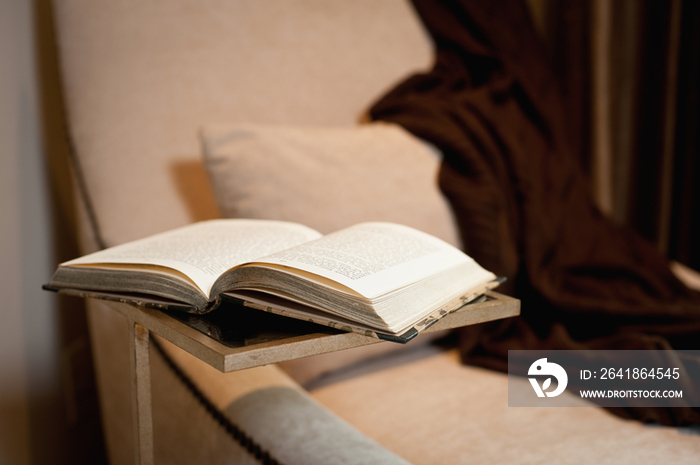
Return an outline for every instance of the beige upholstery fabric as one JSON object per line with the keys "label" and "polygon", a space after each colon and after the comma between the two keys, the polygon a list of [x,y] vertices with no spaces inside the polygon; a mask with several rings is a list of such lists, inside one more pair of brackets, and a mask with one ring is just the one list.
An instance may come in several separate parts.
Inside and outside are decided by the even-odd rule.
{"label": "beige upholstery fabric", "polygon": [[300,222],[325,234],[365,221],[388,221],[407,225],[434,235],[454,245],[458,245],[455,225],[448,205],[437,186],[439,155],[428,146],[398,126],[385,123],[373,123],[354,127],[328,128],[301,126],[266,126],[243,124],[210,127],[203,132],[205,163],[210,176],[216,200],[223,216],[235,218],[259,218]]}
{"label": "beige upholstery fabric", "polygon": [[297,384],[273,365],[223,374],[214,368],[200,361],[195,357],[160,338],[157,338],[164,350],[191,379],[196,380],[198,387],[206,397],[220,410],[224,410],[233,402],[257,390],[273,387],[291,388],[303,391]]}
{"label": "beige upholstery fabric", "polygon": [[[226,434],[222,426],[218,424],[167,366],[160,355],[152,347],[151,357],[155,463],[176,464],[254,464],[259,463],[246,451]],[[161,340],[163,347],[178,363],[183,370],[198,381],[197,385],[216,406],[224,411],[233,403],[251,393],[273,388],[301,391],[287,376],[274,366],[264,367],[224,375],[205,365],[184,352]],[[111,453],[112,462],[133,463],[132,449],[126,447],[129,442],[119,444]],[[127,402],[120,407],[128,412]],[[247,431],[246,425],[242,424],[242,428]]]}
{"label": "beige upholstery fabric", "polygon": [[597,407],[541,408],[507,407],[507,375],[461,365],[456,351],[450,351],[398,367],[387,368],[311,391],[315,398],[366,434],[413,463],[420,464],[491,464],[495,463],[520,464],[589,464],[632,465],[665,463],[682,464],[696,464],[700,455],[700,433],[697,429],[687,430],[649,426],[618,418]]}
{"label": "beige upholstery fabric", "polygon": [[319,404],[307,395],[297,390],[286,388],[270,388],[256,391],[238,400],[229,406],[226,411],[236,424],[240,425],[280,462],[286,464],[323,465],[333,464],[360,465],[410,465],[406,461],[362,434]]}
{"label": "beige upholstery fabric", "polygon": [[[126,318],[102,302],[93,300],[88,302],[88,316],[93,354],[93,361],[97,377],[101,415],[103,423],[105,444],[109,458],[110,464],[128,464],[133,462],[134,452],[132,420],[130,405],[131,405],[131,367],[129,357],[130,349],[128,335],[128,327]],[[152,374],[152,380],[156,379],[158,375]]]}
{"label": "beige upholstery fabric", "polygon": [[336,379],[369,362],[379,360],[387,360],[389,364],[396,360],[392,357],[399,357],[405,354],[421,348],[448,334],[447,330],[433,333],[421,334],[407,344],[387,343],[380,343],[292,360],[279,363],[278,366],[299,384],[306,388],[325,382],[329,378]]}
{"label": "beige upholstery fabric", "polygon": [[201,164],[198,128],[209,123],[226,122],[286,123],[321,125],[348,125],[356,123],[372,100],[410,72],[430,64],[430,44],[406,0],[317,1],[313,0],[177,0],[156,2],[128,1],[61,0],[55,2],[59,48],[71,131],[101,231],[109,246],[218,215]]}

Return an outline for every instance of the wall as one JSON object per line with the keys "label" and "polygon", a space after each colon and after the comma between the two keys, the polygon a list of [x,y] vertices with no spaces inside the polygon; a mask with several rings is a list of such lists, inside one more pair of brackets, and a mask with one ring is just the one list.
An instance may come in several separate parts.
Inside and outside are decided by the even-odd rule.
{"label": "wall", "polygon": [[49,205],[45,179],[45,169],[39,122],[31,4],[25,1],[5,0],[0,5],[0,129],[0,251],[0,287],[2,323],[0,332],[0,463],[30,464],[32,430],[29,418],[38,414],[37,409],[47,409],[40,415],[52,423],[55,412],[53,405],[60,385],[57,371],[55,325],[55,298],[39,288],[50,272],[52,255]]}
{"label": "wall", "polygon": [[[98,463],[104,461],[84,313],[79,301],[60,299],[55,295],[41,290],[41,285],[47,282],[57,263],[75,254],[75,246],[71,242],[71,213],[62,208],[68,203],[65,151],[60,118],[61,110],[48,0],[0,0],[0,297],[0,463],[7,465],[81,463]],[[57,183],[56,173],[64,179]]]}

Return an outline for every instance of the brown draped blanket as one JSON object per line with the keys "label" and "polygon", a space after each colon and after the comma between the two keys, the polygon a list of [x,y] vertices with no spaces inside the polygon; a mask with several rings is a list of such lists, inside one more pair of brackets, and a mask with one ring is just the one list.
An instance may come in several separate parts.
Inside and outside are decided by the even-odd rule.
{"label": "brown draped blanket", "polygon": [[[521,317],[461,329],[460,346],[464,362],[506,371],[508,349],[700,349],[700,294],[686,288],[669,270],[667,260],[631,230],[615,225],[598,211],[591,198],[589,183],[580,166],[577,149],[567,142],[567,119],[559,90],[523,3],[515,1],[471,0],[414,0],[414,4],[436,46],[436,63],[431,71],[410,77],[378,101],[371,110],[372,118],[394,122],[438,147],[444,155],[438,183],[453,207],[466,251],[488,269],[509,279],[506,291],[522,300]],[[670,425],[700,423],[700,409],[686,408],[614,408],[615,414]]]}

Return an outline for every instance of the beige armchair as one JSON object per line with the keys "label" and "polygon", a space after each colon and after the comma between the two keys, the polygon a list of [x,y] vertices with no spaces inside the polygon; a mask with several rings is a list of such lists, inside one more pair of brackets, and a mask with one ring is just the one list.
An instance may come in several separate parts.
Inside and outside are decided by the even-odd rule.
{"label": "beige armchair", "polygon": [[[221,172],[211,177],[219,180],[212,186],[203,163],[202,133],[211,159],[221,155],[227,144],[215,144],[202,129],[218,123],[324,128],[357,126],[372,101],[409,73],[431,65],[431,45],[407,0],[316,1],[312,0],[226,0],[119,1],[63,0],[54,2],[70,136],[74,143],[82,251],[88,252],[222,214],[217,203],[226,203]],[[506,375],[461,365],[457,354],[421,342],[389,353],[386,344],[272,366],[223,375],[189,355],[163,343],[167,352],[222,413],[245,427],[284,463],[385,463],[404,460],[414,463],[611,463],[693,463],[700,454],[700,440],[676,429],[653,428],[617,418],[598,408],[508,409]],[[242,463],[255,462],[199,403],[155,352],[152,371],[156,463]],[[133,459],[127,330],[121,315],[97,302],[90,302],[89,317],[107,449],[112,464],[130,463]],[[416,175],[428,181],[435,196],[424,209],[438,214],[424,221],[448,240],[456,241],[451,215],[438,193],[434,178],[437,165],[430,148],[423,147],[424,165]],[[320,443],[307,434],[295,434],[314,422],[321,409],[325,434],[338,440]],[[281,189],[285,175],[252,169],[244,176],[255,176],[270,190]],[[285,393],[266,398],[261,392]],[[236,204],[224,214],[236,215]],[[307,410],[290,414],[302,404]]]}

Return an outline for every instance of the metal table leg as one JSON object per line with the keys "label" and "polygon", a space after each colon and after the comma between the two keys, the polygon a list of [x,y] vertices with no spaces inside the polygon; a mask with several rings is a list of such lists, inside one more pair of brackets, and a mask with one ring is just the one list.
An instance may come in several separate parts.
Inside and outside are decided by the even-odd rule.
{"label": "metal table leg", "polygon": [[134,421],[134,437],[135,463],[141,465],[150,465],[154,464],[153,441],[153,432],[151,390],[149,341],[150,337],[149,330],[130,320],[129,324],[130,338],[130,350],[132,370],[132,413]]}

